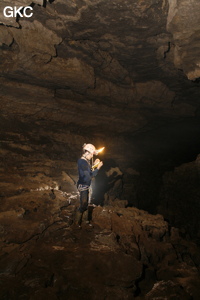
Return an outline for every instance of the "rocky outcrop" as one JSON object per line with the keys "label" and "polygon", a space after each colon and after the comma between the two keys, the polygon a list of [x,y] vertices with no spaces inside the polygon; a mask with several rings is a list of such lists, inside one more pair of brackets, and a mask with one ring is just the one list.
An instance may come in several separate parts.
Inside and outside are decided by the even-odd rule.
{"label": "rocky outcrop", "polygon": [[183,235],[183,231],[173,226],[172,222],[165,221],[162,215],[152,215],[143,210],[132,207],[126,207],[128,201],[118,199],[122,191],[121,180],[129,174],[131,180],[142,175],[129,167],[123,175],[118,167],[114,166],[106,171],[108,183],[104,206],[93,207],[92,214],[92,228],[83,222],[82,229],[77,229],[74,225],[74,218],[78,203],[78,196],[75,183],[77,177],[75,162],[48,158],[45,154],[40,151],[42,145],[28,141],[26,136],[18,135],[13,133],[8,135],[1,151],[1,180],[0,241],[0,298],[15,299],[19,296],[23,299],[41,299],[48,296],[49,299],[102,299],[106,297],[118,299],[154,299],[163,295],[168,299],[176,295],[176,299],[199,299],[199,270],[200,260],[198,246]]}
{"label": "rocky outcrop", "polygon": [[45,296],[52,299],[102,299],[106,297],[110,299],[154,299],[162,294],[168,299],[175,295],[177,299],[198,299],[200,294],[199,285],[199,268],[200,260],[198,247],[192,243],[181,238],[177,228],[169,228],[168,224],[161,215],[151,215],[144,211],[133,208],[128,208],[109,206],[92,208],[92,228],[83,222],[81,230],[73,226],[74,214],[78,204],[77,193],[67,193],[55,188],[51,190],[46,187],[29,191],[22,191],[17,195],[4,197],[1,201],[1,235],[0,266],[1,272],[0,297],[10,299],[22,298],[27,299],[41,299]]}

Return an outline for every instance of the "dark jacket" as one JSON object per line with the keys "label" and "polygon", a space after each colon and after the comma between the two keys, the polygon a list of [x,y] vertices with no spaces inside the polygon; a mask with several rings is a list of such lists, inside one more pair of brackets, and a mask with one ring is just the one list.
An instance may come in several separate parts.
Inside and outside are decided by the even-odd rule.
{"label": "dark jacket", "polygon": [[98,169],[95,169],[93,172],[90,165],[85,159],[81,158],[77,161],[78,167],[79,179],[77,185],[81,184],[82,185],[90,186],[92,178],[93,177],[97,175],[98,171]]}

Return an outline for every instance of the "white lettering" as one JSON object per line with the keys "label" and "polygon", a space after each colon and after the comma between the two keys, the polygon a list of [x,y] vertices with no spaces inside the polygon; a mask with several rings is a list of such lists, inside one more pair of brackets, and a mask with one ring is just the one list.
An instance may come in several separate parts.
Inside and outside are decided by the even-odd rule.
{"label": "white lettering", "polygon": [[18,13],[20,17],[23,17],[23,14],[19,11],[24,8],[22,6],[18,8],[16,7],[14,7],[14,17],[18,16],[17,15]]}
{"label": "white lettering", "polygon": [[27,9],[32,10],[34,9],[30,6],[28,6],[24,8],[24,12],[23,12],[25,17],[29,17],[28,18],[32,16],[33,14],[34,13],[30,13],[29,16],[26,12]]}
{"label": "white lettering", "polygon": [[23,6],[17,8],[16,6],[12,7],[10,6],[6,6],[3,11],[3,14],[4,16],[9,18],[10,17],[14,17],[16,18],[17,16],[22,17],[24,16],[29,18],[30,17],[34,14],[31,12],[28,13],[27,10],[32,10],[34,9],[30,6],[24,7],[23,9]]}
{"label": "white lettering", "polygon": [[[9,6],[6,6],[3,11],[4,16],[7,17],[13,17],[13,10],[12,12],[13,8]],[[9,10],[8,13],[10,14],[7,14],[7,10]]]}

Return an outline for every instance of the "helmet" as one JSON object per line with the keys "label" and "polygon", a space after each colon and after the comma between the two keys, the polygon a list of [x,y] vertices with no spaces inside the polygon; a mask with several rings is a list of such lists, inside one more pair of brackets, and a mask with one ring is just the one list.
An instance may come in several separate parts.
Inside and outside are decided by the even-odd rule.
{"label": "helmet", "polygon": [[84,144],[83,146],[83,150],[87,151],[94,155],[97,155],[97,152],[95,146],[91,144]]}

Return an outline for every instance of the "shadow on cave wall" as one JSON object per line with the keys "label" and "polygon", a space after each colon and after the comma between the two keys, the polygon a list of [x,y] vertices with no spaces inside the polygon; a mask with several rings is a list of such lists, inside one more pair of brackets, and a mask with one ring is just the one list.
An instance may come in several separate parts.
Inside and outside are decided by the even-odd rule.
{"label": "shadow on cave wall", "polygon": [[[92,183],[93,189],[93,194],[92,196],[94,205],[105,205],[105,195],[109,193],[114,188],[114,198],[128,201],[128,207],[136,207],[147,211],[153,214],[157,213],[157,207],[159,204],[159,197],[160,191],[162,184],[162,176],[163,172],[155,162],[151,161],[147,162],[146,161],[142,168],[141,164],[141,172],[139,176],[137,175],[118,173],[118,169],[120,172],[120,167],[114,159],[105,158],[103,159],[104,165],[99,171],[97,176],[93,179]],[[118,180],[122,181],[121,182],[121,186],[114,187]],[[128,185],[128,193],[126,189]]]}
{"label": "shadow on cave wall", "polygon": [[109,191],[114,185],[115,183],[120,177],[115,171],[110,174],[107,173],[112,169],[118,168],[118,165],[114,159],[109,159],[109,158],[103,160],[103,166],[99,171],[97,176],[96,177],[93,181],[94,193],[93,191],[94,204],[99,205],[104,205],[104,197],[105,193]]}

